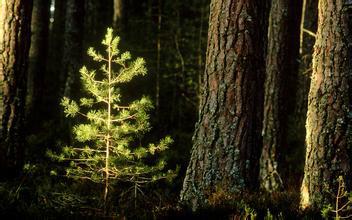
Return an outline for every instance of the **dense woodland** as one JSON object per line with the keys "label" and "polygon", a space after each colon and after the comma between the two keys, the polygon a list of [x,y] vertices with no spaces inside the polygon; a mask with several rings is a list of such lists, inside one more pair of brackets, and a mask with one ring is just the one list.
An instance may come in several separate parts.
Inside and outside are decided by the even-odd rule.
{"label": "dense woodland", "polygon": [[0,216],[18,219],[42,217],[49,218],[185,219],[352,219],[352,105],[352,0],[78,0],[0,0]]}

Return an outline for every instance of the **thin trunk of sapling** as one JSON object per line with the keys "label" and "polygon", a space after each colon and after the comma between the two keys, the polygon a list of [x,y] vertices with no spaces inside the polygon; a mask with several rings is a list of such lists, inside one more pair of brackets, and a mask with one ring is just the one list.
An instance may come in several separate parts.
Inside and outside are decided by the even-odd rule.
{"label": "thin trunk of sapling", "polygon": [[109,184],[109,157],[110,139],[110,135],[111,115],[111,64],[112,60],[111,51],[111,43],[109,44],[108,55],[108,101],[107,105],[108,105],[107,131],[106,144],[106,148],[105,167],[105,182],[104,201],[105,211],[106,213],[107,205],[107,199]]}

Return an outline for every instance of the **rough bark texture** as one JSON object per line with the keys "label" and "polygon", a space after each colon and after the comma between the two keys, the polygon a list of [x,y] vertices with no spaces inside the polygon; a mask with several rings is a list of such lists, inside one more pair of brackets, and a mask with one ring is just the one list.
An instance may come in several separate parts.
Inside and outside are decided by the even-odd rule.
{"label": "rough bark texture", "polygon": [[15,175],[19,172],[22,167],[24,160],[24,149],[25,145],[24,132],[24,116],[26,89],[27,70],[28,62],[28,56],[30,44],[30,25],[32,5],[32,1],[28,0],[18,0],[8,1],[0,0],[0,83],[1,87],[0,114],[1,125],[0,128],[0,160],[2,176]]}
{"label": "rough bark texture", "polygon": [[181,201],[188,204],[194,209],[207,203],[208,197],[220,189],[227,193],[236,193],[246,190],[252,190],[258,188],[259,159],[262,143],[261,135],[264,67],[264,40],[266,36],[264,29],[259,28],[266,19],[264,10],[267,5],[267,1],[244,0],[212,0],[210,7],[210,12],[208,38],[208,46],[206,60],[206,69],[204,75],[203,92],[200,107],[199,118],[193,139],[194,143],[191,157],[181,193]]}
{"label": "rough bark texture", "polygon": [[63,95],[67,97],[72,97],[78,93],[80,87],[79,78],[79,70],[81,66],[82,54],[82,43],[82,34],[84,30],[84,0],[66,0],[66,15],[64,41],[63,61],[62,68],[62,75],[64,84],[63,91]]}
{"label": "rough bark texture", "polygon": [[42,110],[47,104],[43,102],[46,94],[47,94],[46,78],[47,78],[45,65],[47,61],[48,49],[49,16],[50,0],[33,0],[33,6],[31,28],[31,44],[29,58],[29,68],[27,88],[28,93],[27,96],[27,113],[30,117],[31,125],[34,126],[38,125],[38,121],[40,117],[44,113]]}
{"label": "rough bark texture", "polygon": [[340,175],[348,179],[351,178],[351,116],[352,110],[351,104],[352,50],[352,31],[351,21],[352,17],[351,1],[339,0],[320,0],[319,5],[318,29],[313,58],[313,71],[311,81],[311,85],[308,100],[308,109],[306,125],[306,145],[307,143],[305,170],[303,182],[301,188],[301,206],[304,208],[322,208],[325,202],[330,202],[337,189],[338,178]]}
{"label": "rough bark texture", "polygon": [[260,160],[260,175],[261,187],[267,191],[276,191],[283,188],[283,183],[279,173],[278,164],[279,160],[279,154],[287,147],[287,143],[286,139],[287,135],[287,114],[289,102],[293,100],[288,96],[289,92],[288,90],[292,82],[292,76],[296,75],[298,64],[297,60],[298,56],[299,44],[294,42],[299,38],[299,17],[296,13],[300,11],[300,1],[295,2],[288,0],[273,0],[269,19],[268,42],[268,48],[266,60],[266,76],[265,83],[263,133],[263,148]]}

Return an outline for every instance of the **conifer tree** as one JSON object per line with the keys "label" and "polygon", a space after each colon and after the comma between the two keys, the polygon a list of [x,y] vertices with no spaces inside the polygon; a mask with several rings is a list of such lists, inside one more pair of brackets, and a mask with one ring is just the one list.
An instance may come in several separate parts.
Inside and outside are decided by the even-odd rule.
{"label": "conifer tree", "polygon": [[163,172],[166,163],[161,158],[152,165],[144,163],[147,157],[167,149],[172,140],[170,137],[166,137],[157,144],[150,144],[146,147],[140,146],[133,146],[134,137],[139,137],[149,130],[148,112],[152,107],[151,101],[146,97],[123,106],[119,86],[132,80],[133,77],[147,74],[144,59],[138,58],[132,61],[130,52],[120,53],[118,48],[120,37],[113,37],[113,31],[109,28],[102,44],[106,49],[106,57],[92,48],[88,48],[88,55],[95,61],[101,64],[100,71],[89,70],[84,66],[80,69],[82,83],[88,96],[81,98],[79,103],[66,97],[61,102],[67,117],[81,117],[87,122],[78,124],[73,127],[73,133],[75,134],[76,146],[65,146],[61,153],[57,155],[49,151],[49,156],[60,161],[70,161],[70,165],[66,169],[66,175],[75,179],[85,179],[104,185],[104,203],[106,207],[111,182],[123,181],[132,183],[135,187],[162,179],[171,179],[174,175],[173,171]]}

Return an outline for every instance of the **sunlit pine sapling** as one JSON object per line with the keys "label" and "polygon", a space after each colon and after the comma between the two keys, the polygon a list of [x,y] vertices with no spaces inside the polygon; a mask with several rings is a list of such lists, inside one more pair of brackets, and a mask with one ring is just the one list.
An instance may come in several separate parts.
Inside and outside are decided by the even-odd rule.
{"label": "sunlit pine sapling", "polygon": [[330,204],[324,206],[321,212],[322,216],[326,219],[328,219],[331,217],[330,214],[334,213],[334,219],[338,220],[343,219],[352,219],[352,194],[351,192],[347,192],[346,189],[345,182],[343,176],[339,176],[338,181],[338,188],[337,193],[335,196],[335,202],[334,207]]}
{"label": "sunlit pine sapling", "polygon": [[49,152],[50,156],[60,161],[70,161],[69,166],[66,170],[66,175],[75,179],[84,179],[103,184],[104,188],[103,196],[105,207],[107,203],[111,183],[121,181],[132,183],[134,188],[138,188],[142,185],[162,179],[171,180],[175,174],[172,170],[164,173],[165,161],[160,159],[152,165],[144,163],[147,157],[166,150],[172,141],[171,137],[165,137],[158,145],[150,144],[146,147],[131,145],[134,139],[141,136],[150,129],[148,111],[153,107],[151,102],[146,96],[127,105],[121,104],[121,94],[118,87],[122,84],[131,81],[134,76],[147,74],[144,59],[138,58],[132,61],[130,52],[121,53],[118,49],[120,38],[113,36],[113,31],[109,28],[102,44],[106,49],[106,55],[104,56],[91,47],[88,51],[88,55],[95,61],[101,64],[101,71],[89,70],[84,66],[80,70],[82,83],[88,95],[80,99],[78,103],[66,97],[62,99],[62,103],[66,117],[81,117],[85,123],[75,125],[73,129],[77,146],[65,146],[59,155]]}

